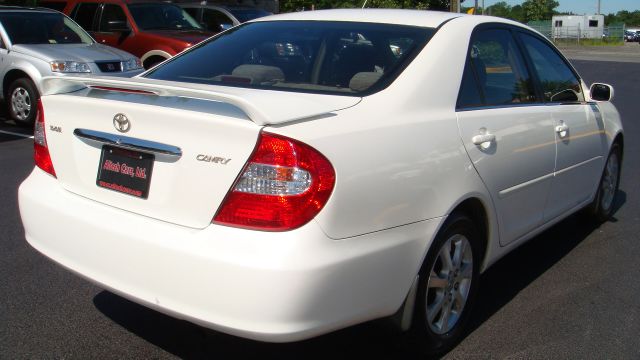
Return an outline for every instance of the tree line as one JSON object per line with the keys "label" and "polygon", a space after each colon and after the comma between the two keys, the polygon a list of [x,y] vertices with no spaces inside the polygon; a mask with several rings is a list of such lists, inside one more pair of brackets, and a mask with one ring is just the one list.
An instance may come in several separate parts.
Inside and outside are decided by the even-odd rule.
{"label": "tree line", "polygon": [[[315,9],[348,8],[357,8],[361,7],[374,8],[403,8],[448,11],[451,5],[450,0],[280,0],[280,7],[282,12],[286,12]],[[554,9],[558,7],[559,3],[553,0],[526,0],[520,5],[510,6],[505,2],[500,2],[487,8],[485,13],[491,13],[494,15],[509,18],[523,22],[535,20],[550,19],[555,12]],[[473,0],[461,0],[462,10],[465,12],[475,5]]]}

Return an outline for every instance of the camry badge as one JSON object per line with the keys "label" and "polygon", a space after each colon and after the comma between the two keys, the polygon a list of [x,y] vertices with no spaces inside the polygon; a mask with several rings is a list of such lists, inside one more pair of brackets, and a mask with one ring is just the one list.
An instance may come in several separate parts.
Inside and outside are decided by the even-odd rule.
{"label": "camry badge", "polygon": [[122,133],[128,132],[130,130],[131,124],[129,120],[124,114],[120,113],[119,113],[114,116],[113,120],[113,124],[116,129],[117,130]]}

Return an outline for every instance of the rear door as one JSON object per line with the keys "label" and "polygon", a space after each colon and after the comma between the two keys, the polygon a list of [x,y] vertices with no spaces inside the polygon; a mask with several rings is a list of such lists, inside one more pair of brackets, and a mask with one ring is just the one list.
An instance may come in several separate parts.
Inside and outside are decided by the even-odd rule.
{"label": "rear door", "polygon": [[602,117],[596,105],[587,103],[581,81],[563,57],[543,39],[534,34],[522,31],[519,36],[532,64],[532,68],[540,86],[555,129],[555,140],[557,144],[557,159],[552,187],[545,213],[545,220],[550,220],[586,201],[594,194],[603,167],[605,143]]}
{"label": "rear door", "polygon": [[127,20],[127,17],[123,8],[119,4],[105,3],[102,7],[101,15],[100,15],[97,26],[97,30],[94,34],[95,39],[100,43],[114,47],[124,49],[128,51],[125,44],[131,33],[131,26]]}
{"label": "rear door", "polygon": [[553,175],[556,151],[553,125],[548,112],[534,88],[531,76],[511,29],[501,27],[483,27],[474,32],[469,50],[457,108],[458,123],[462,140],[472,162],[489,190],[497,212],[502,245],[507,244],[534,229],[543,222],[543,214]]}

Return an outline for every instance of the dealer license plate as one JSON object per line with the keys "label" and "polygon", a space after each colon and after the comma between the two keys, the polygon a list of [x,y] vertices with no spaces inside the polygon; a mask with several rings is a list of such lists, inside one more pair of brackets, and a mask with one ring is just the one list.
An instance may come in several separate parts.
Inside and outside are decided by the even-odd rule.
{"label": "dealer license plate", "polygon": [[97,178],[96,182],[97,186],[105,188],[140,198],[146,199],[148,195],[152,170],[154,162],[154,155],[105,145],[102,149]]}

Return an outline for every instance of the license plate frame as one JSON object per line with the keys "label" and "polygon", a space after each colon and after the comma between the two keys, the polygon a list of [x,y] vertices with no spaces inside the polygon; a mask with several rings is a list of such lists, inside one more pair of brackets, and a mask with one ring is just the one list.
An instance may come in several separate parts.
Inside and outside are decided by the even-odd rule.
{"label": "license plate frame", "polygon": [[96,181],[96,186],[142,199],[148,199],[152,173],[156,155],[148,153],[107,145],[102,146]]}

